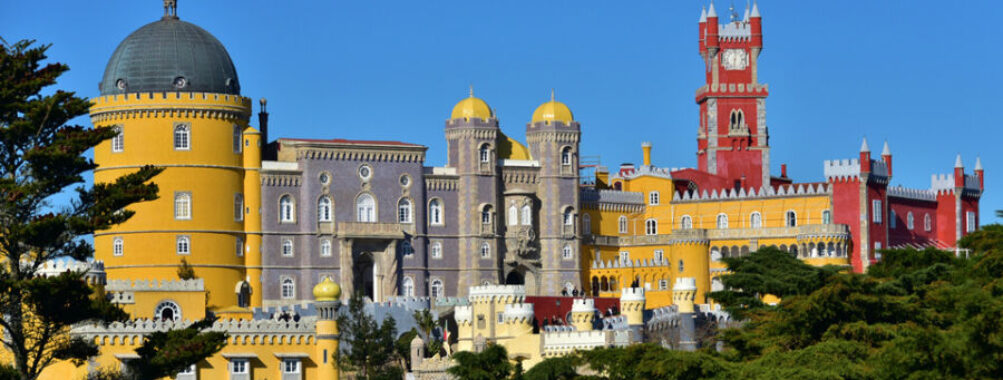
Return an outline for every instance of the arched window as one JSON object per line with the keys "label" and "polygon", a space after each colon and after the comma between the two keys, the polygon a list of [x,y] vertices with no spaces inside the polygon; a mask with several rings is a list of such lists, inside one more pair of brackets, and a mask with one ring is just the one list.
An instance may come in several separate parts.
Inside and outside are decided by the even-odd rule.
{"label": "arched window", "polygon": [[680,220],[680,229],[684,229],[684,230],[693,228],[692,218],[688,215],[683,215]]}
{"label": "arched window", "polygon": [[234,153],[242,153],[242,129],[239,125],[234,125],[233,128],[232,144]]}
{"label": "arched window", "polygon": [[562,149],[561,158],[561,164],[564,166],[568,166],[572,165],[572,151],[570,147],[566,147]]}
{"label": "arched window", "polygon": [[490,258],[491,256],[491,246],[487,243],[486,242],[481,244],[480,253],[481,258]]}
{"label": "arched window", "polygon": [[280,199],[279,203],[280,215],[280,222],[285,223],[291,223],[295,222],[295,204],[292,197],[289,195],[283,195]]}
{"label": "arched window", "polygon": [[722,256],[719,248],[715,247],[713,247],[710,253],[710,257],[711,261],[720,261],[720,260]]}
{"label": "arched window", "polygon": [[479,149],[479,154],[480,162],[485,163],[489,163],[490,161],[490,145],[488,144],[483,144]]}
{"label": "arched window", "polygon": [[620,251],[619,254],[619,258],[621,265],[630,261],[630,258],[629,251]]}
{"label": "arched window", "polygon": [[658,232],[657,220],[655,219],[647,219],[645,222],[645,231],[646,235],[656,235]]}
{"label": "arched window", "polygon": [[569,260],[573,258],[573,250],[571,246],[569,245],[565,245],[562,250],[562,255],[563,259]]}
{"label": "arched window", "polygon": [[481,218],[482,224],[491,224],[493,219],[492,214],[492,207],[489,205],[485,205],[482,210],[481,213]]}
{"label": "arched window", "polygon": [[924,230],[927,231],[931,231],[932,227],[932,221],[931,217],[928,213],[924,215]]}
{"label": "arched window", "polygon": [[910,231],[914,229],[914,217],[912,212],[911,211],[907,213],[907,227]]}
{"label": "arched window", "polygon": [[743,126],[744,122],[744,112],[739,109],[737,110],[732,110],[730,116],[730,129],[739,129]]}
{"label": "arched window", "polygon": [[183,220],[187,220],[191,219],[191,193],[185,192],[176,192],[175,195],[175,208],[174,206],[175,219]]}
{"label": "arched window", "polygon": [[791,210],[790,210],[785,213],[786,226],[790,227],[794,227],[797,226],[797,216],[795,211]]}
{"label": "arched window", "polygon": [[439,242],[434,242],[431,246],[430,253],[431,257],[437,259],[442,257],[442,244]]}
{"label": "arched window", "polygon": [[727,229],[728,227],[728,217],[727,215],[722,213],[717,216],[716,224],[718,229]]}
{"label": "arched window", "polygon": [[291,299],[295,297],[295,282],[290,278],[284,278],[281,282],[281,299]]}
{"label": "arched window", "polygon": [[649,205],[659,205],[660,197],[660,195],[658,191],[652,191],[650,192],[649,193]]}
{"label": "arched window", "polygon": [[628,221],[626,216],[621,215],[618,219],[618,232],[621,234],[626,234],[628,229]]}
{"label": "arched window", "polygon": [[402,284],[402,295],[408,297],[414,297],[414,280],[410,277],[404,277]]}
{"label": "arched window", "polygon": [[332,252],[332,244],[330,240],[324,239],[320,241],[320,256],[325,257],[331,256]]}
{"label": "arched window", "polygon": [[123,130],[121,126],[113,127],[116,134],[111,141],[111,148],[112,152],[120,152],[124,151],[124,134]]}
{"label": "arched window", "polygon": [[750,228],[761,228],[762,226],[762,217],[761,213],[757,212],[754,212],[750,214]]}
{"label": "arched window", "polygon": [[186,235],[180,235],[176,237],[176,253],[180,255],[186,255],[190,254],[191,250],[191,244],[190,237]]}
{"label": "arched window", "polygon": [[565,209],[563,216],[563,224],[567,226],[575,225],[574,224],[574,210],[570,207]]}
{"label": "arched window", "polygon": [[318,222],[332,222],[332,203],[331,199],[327,196],[322,196],[318,202]]}
{"label": "arched window", "polygon": [[179,321],[182,317],[180,308],[178,304],[172,301],[161,301],[155,308],[154,313],[154,317],[162,321]]}
{"label": "arched window", "polygon": [[441,201],[438,199],[432,199],[429,203],[429,223],[432,225],[443,225],[443,207]]}
{"label": "arched window", "polygon": [[292,240],[288,239],[284,239],[282,243],[281,252],[282,256],[290,257],[294,255],[294,246]]}
{"label": "arched window", "polygon": [[409,199],[403,198],[398,201],[398,222],[406,224],[412,223],[412,205]]}
{"label": "arched window", "polygon": [[356,200],[357,208],[357,221],[371,223],[376,222],[376,212],[375,208],[376,206],[375,199],[369,194],[360,194]]}
{"label": "arched window", "polygon": [[586,234],[591,234],[591,219],[589,214],[588,213],[584,213],[582,217],[583,231]]}
{"label": "arched window", "polygon": [[508,210],[507,220],[507,224],[511,226],[517,225],[519,221],[518,218],[518,209],[515,205],[511,205]]}
{"label": "arched window", "polygon": [[430,283],[430,297],[444,297],[444,291],[443,282],[439,279],[435,278]]}
{"label": "arched window", "polygon": [[233,211],[234,221],[243,221],[244,211],[244,205],[243,195],[240,193],[236,193],[234,196]]}
{"label": "arched window", "polygon": [[113,255],[116,256],[122,256],[124,253],[124,242],[122,238],[120,237],[115,237],[113,240]]}
{"label": "arched window", "polygon": [[822,224],[832,224],[832,215],[830,210],[824,210],[822,213]]}
{"label": "arched window", "polygon": [[190,150],[190,126],[186,124],[177,124],[174,129],[174,150]]}
{"label": "arched window", "polygon": [[521,213],[521,224],[527,226],[532,225],[532,218],[533,220],[532,211],[532,207],[528,204],[522,206]]}
{"label": "arched window", "polygon": [[889,228],[894,229],[896,228],[896,223],[897,219],[895,210],[890,210],[889,213]]}

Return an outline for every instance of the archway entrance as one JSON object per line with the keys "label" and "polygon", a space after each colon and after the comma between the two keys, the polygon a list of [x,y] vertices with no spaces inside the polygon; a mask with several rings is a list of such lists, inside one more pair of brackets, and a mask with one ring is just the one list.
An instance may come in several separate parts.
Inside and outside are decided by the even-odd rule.
{"label": "archway entrance", "polygon": [[367,297],[371,300],[375,300],[376,293],[375,288],[376,281],[374,280],[375,274],[375,262],[372,254],[368,252],[364,252],[355,257],[353,279],[355,280],[353,284],[356,292],[361,292],[363,296]]}
{"label": "archway entrance", "polygon": [[512,271],[506,276],[505,285],[524,285],[525,283],[523,275],[517,271]]}

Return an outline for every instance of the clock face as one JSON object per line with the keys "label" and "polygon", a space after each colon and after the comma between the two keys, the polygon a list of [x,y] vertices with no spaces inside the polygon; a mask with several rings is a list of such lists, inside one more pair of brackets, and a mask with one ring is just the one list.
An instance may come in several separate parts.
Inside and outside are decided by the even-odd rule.
{"label": "clock face", "polygon": [[748,55],[743,49],[728,49],[723,52],[722,60],[725,70],[743,70],[747,67],[749,59],[748,60]]}

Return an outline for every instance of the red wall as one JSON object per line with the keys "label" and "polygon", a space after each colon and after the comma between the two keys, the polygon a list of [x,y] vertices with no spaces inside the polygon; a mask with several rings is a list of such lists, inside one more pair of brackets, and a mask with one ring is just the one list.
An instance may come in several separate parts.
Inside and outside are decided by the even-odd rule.
{"label": "red wall", "polygon": [[[937,238],[937,203],[933,201],[926,201],[906,198],[888,197],[890,209],[895,211],[896,217],[896,223],[893,229],[889,223],[889,244],[893,246],[905,244],[910,244],[927,245]],[[913,212],[914,222],[914,229],[908,230],[907,216],[909,212]],[[924,218],[925,215],[930,215],[931,221],[931,231],[925,231]]]}
{"label": "red wall", "polygon": [[[524,302],[529,303],[534,305],[534,317],[536,321],[536,326],[542,327],[545,318],[553,323],[555,317],[559,318],[563,321],[565,325],[569,324],[566,317],[571,310],[575,297],[549,296],[526,296]],[[596,308],[604,317],[607,309],[619,311],[619,298],[612,298],[608,297],[600,298],[593,298]]]}
{"label": "red wall", "polygon": [[860,215],[859,208],[860,204],[859,193],[859,179],[855,178],[848,179],[834,179],[832,182],[833,190],[832,194],[833,200],[833,222],[836,224],[843,224],[849,226],[852,242],[849,248],[851,263],[854,271],[859,273],[863,271],[863,265],[860,259],[860,251],[859,244],[861,236],[860,231]]}

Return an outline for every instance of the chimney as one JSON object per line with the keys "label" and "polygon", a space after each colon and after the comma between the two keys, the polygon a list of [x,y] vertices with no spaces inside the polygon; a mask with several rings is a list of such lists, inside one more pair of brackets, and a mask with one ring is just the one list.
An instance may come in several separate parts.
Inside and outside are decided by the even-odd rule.
{"label": "chimney", "polygon": [[260,102],[260,110],[258,115],[259,121],[259,128],[261,136],[261,141],[263,146],[267,146],[269,142],[268,131],[268,117],[269,115],[266,108],[267,106],[267,99],[261,97]]}
{"label": "chimney", "polygon": [[643,142],[642,144],[643,158],[643,165],[646,166],[651,166],[651,150],[652,144],[649,142]]}
{"label": "chimney", "polygon": [[782,164],[781,167],[781,178],[787,178],[787,164]]}

